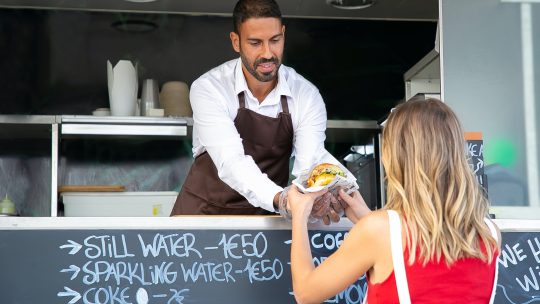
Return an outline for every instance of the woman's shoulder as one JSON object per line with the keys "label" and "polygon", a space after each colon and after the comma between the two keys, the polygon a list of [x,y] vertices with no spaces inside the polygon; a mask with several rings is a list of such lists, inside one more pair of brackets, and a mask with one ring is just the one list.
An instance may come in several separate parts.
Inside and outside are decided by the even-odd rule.
{"label": "woman's shoulder", "polygon": [[374,263],[384,257],[385,257],[390,245],[390,233],[388,217],[386,210],[379,210],[370,213],[359,220],[350,231],[347,237],[352,243],[352,249],[357,251],[360,250],[364,253],[367,259]]}
{"label": "woman's shoulder", "polygon": [[368,237],[380,240],[381,236],[388,235],[389,229],[389,225],[388,214],[387,210],[382,209],[371,212],[360,219],[354,226],[351,230],[352,234],[356,233],[360,233]]}
{"label": "woman's shoulder", "polygon": [[368,214],[360,219],[359,223],[363,221],[365,224],[374,225],[388,225],[388,210],[384,209],[378,209],[380,210],[373,211]]}

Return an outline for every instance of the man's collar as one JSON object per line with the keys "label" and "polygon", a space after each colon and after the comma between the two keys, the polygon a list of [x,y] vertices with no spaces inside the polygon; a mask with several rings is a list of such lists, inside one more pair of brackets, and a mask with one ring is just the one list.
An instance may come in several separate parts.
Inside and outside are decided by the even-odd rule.
{"label": "man's collar", "polygon": [[242,92],[245,91],[249,91],[249,89],[247,85],[247,82],[244,76],[242,69],[242,63],[241,58],[238,58],[235,67],[235,94],[237,95]]}
{"label": "man's collar", "polygon": [[[242,63],[241,58],[238,58],[235,68],[235,94],[237,95],[244,91],[248,91],[251,93],[248,88],[246,80],[242,70]],[[275,93],[279,96],[284,95],[289,97],[293,97],[292,96],[290,89],[285,78],[285,73],[283,67],[284,66],[280,66],[278,73],[278,80],[277,85],[275,89]]]}

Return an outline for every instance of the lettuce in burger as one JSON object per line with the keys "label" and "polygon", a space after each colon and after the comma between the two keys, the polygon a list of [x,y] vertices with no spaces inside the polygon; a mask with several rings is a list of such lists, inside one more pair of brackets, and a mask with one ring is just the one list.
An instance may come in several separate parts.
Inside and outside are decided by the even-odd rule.
{"label": "lettuce in burger", "polygon": [[346,177],[346,173],[338,166],[333,164],[327,163],[323,163],[314,167],[307,181],[307,187],[318,186],[323,186],[327,185],[338,175],[343,176],[341,177]]}

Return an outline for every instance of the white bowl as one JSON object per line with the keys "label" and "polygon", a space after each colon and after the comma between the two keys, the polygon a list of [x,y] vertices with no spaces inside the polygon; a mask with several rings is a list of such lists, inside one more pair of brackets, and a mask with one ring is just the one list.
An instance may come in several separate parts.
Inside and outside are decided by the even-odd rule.
{"label": "white bowl", "polygon": [[91,113],[95,116],[110,116],[111,114],[111,112],[109,108],[99,108],[95,110]]}

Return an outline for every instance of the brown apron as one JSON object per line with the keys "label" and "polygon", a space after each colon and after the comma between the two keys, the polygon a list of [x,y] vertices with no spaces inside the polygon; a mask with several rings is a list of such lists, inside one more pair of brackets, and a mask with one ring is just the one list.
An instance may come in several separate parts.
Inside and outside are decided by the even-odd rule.
{"label": "brown apron", "polygon": [[[238,95],[240,105],[234,123],[236,128],[240,135],[246,155],[250,155],[263,173],[279,186],[283,187],[287,186],[289,175],[289,160],[292,152],[293,142],[293,130],[291,116],[288,109],[286,96],[281,95],[282,112],[275,118],[262,115],[246,108],[244,92]],[[208,153],[205,152],[196,157],[175,203],[171,215],[198,215],[202,214],[215,215],[267,215],[273,213],[261,208],[252,206],[244,197],[221,180],[218,175],[216,167]]]}

